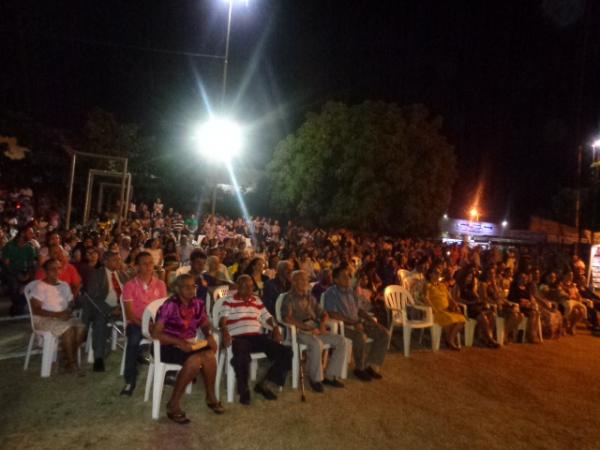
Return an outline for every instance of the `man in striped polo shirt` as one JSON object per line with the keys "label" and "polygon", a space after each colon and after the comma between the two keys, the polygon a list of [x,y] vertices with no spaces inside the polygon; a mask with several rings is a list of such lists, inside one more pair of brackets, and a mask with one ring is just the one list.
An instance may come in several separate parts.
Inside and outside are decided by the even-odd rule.
{"label": "man in striped polo shirt", "polygon": [[[242,275],[237,280],[238,290],[235,296],[224,298],[219,323],[225,347],[232,345],[233,357],[231,363],[235,371],[240,402],[245,405],[250,405],[250,394],[248,386],[249,369],[251,361],[251,353],[264,352],[273,363],[269,369],[264,379],[255,385],[255,391],[268,400],[275,400],[277,396],[268,385],[283,386],[288,373],[291,367],[292,355],[292,349],[281,344],[283,338],[272,317],[265,307],[260,299],[252,294],[253,286],[252,279],[247,275]],[[273,331],[271,336],[265,334],[261,331],[265,326],[272,327]]]}

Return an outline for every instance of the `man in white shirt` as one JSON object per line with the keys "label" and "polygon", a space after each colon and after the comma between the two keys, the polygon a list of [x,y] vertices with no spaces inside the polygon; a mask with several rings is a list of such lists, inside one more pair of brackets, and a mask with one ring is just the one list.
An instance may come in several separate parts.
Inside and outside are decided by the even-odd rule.
{"label": "man in white shirt", "polygon": [[121,308],[120,304],[125,277],[119,271],[121,260],[119,254],[108,251],[103,254],[103,265],[94,271],[90,277],[88,291],[85,299],[83,316],[85,324],[92,327],[92,346],[95,358],[93,370],[97,372],[103,372],[107,338],[109,333],[108,325],[110,321],[121,317]]}

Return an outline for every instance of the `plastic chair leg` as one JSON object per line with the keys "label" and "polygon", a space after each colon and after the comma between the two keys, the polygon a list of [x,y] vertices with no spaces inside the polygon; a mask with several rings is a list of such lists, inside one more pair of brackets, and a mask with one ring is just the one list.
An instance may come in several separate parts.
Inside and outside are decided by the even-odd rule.
{"label": "plastic chair leg", "polygon": [[412,329],[408,326],[404,326],[403,329],[403,334],[404,356],[409,358],[410,354],[411,334]]}
{"label": "plastic chair leg", "polygon": [[502,346],[504,345],[505,335],[505,319],[501,317],[496,317],[496,339],[499,345]]}
{"label": "plastic chair leg", "polygon": [[25,359],[24,368],[24,370],[27,370],[28,368],[32,350],[35,338],[35,333],[32,333],[30,337],[30,338]]}
{"label": "plastic chair leg", "polygon": [[345,380],[346,378],[347,380],[348,372],[348,367],[352,358],[352,342],[350,339],[346,338],[347,346],[347,351],[346,356],[342,370],[341,374],[341,378]]}
{"label": "plastic chair leg", "polygon": [[235,373],[233,368],[229,362],[227,365],[227,402],[229,403],[233,403],[235,394]]}
{"label": "plastic chair leg", "polygon": [[52,336],[44,336],[43,343],[42,363],[41,372],[41,377],[49,377],[51,373],[52,364],[57,350],[57,345],[58,343],[56,338]]}
{"label": "plastic chair leg", "polygon": [[257,377],[257,373],[258,365],[257,360],[251,360],[250,369],[250,377],[251,381],[256,381]]}
{"label": "plastic chair leg", "polygon": [[154,371],[154,364],[152,363],[148,366],[148,370],[145,389],[144,399],[144,403],[148,401],[150,396],[150,391],[153,385]]}
{"label": "plastic chair leg", "polygon": [[116,351],[117,347],[117,345],[118,335],[115,324],[111,328],[111,351]]}
{"label": "plastic chair leg", "polygon": [[123,376],[124,374],[125,361],[126,357],[127,342],[127,338],[125,338],[123,350],[123,353],[121,361],[120,372],[120,376]]}
{"label": "plastic chair leg", "polygon": [[465,324],[465,346],[468,347],[472,347],[473,344],[475,331],[476,327],[476,321],[472,319],[467,319],[466,323]]}
{"label": "plastic chair leg", "polygon": [[85,350],[87,353],[87,362],[91,365],[94,361],[94,355],[92,341],[92,331],[91,327],[89,328],[85,346]]}
{"label": "plastic chair leg", "polygon": [[442,329],[439,325],[435,324],[434,323],[431,329],[432,345],[432,350],[435,351],[439,351],[440,347],[440,343],[441,339]]}
{"label": "plastic chair leg", "polygon": [[161,401],[165,375],[164,366],[161,364],[156,364],[154,370],[153,390],[152,407],[152,418],[156,420],[159,418]]}
{"label": "plastic chair leg", "polygon": [[393,331],[394,327],[393,323],[392,323],[389,329],[389,333],[390,337],[388,341],[388,350],[390,349],[393,335]]}

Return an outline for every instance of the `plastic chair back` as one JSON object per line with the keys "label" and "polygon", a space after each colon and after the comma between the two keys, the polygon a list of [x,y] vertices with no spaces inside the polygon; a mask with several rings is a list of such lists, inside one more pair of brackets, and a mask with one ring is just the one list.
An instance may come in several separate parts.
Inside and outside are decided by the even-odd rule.
{"label": "plastic chair back", "polygon": [[166,297],[164,298],[155,300],[148,304],[144,310],[142,318],[142,333],[145,338],[151,340],[153,339],[150,333],[149,329],[151,320],[153,322],[156,318],[157,311],[167,299]]}
{"label": "plastic chair back", "polygon": [[282,323],[283,323],[281,312],[282,305],[285,294],[280,294],[276,300],[275,307],[276,318],[277,322]]}
{"label": "plastic chair back", "polygon": [[384,293],[384,301],[386,309],[389,311],[390,319],[394,322],[402,322],[404,318],[407,299],[410,295],[407,290],[400,286],[396,285],[390,285],[385,288]]}
{"label": "plastic chair back", "polygon": [[35,325],[34,322],[34,316],[33,311],[31,305],[31,300],[33,291],[35,287],[40,281],[39,280],[35,280],[30,282],[24,287],[24,293],[29,311],[30,319],[33,332],[34,331],[36,331]]}
{"label": "plastic chair back", "polygon": [[217,286],[213,291],[212,296],[213,301],[215,302],[229,293],[229,286],[227,285]]}

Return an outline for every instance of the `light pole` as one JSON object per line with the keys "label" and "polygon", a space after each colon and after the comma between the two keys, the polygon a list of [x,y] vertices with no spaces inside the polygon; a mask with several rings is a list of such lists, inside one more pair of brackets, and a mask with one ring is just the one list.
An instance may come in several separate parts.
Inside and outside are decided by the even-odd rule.
{"label": "light pole", "polygon": [[[196,134],[195,138],[199,152],[206,158],[225,165],[229,168],[232,160],[243,150],[244,141],[242,128],[235,122],[229,119],[218,117],[213,117],[200,126]],[[213,190],[211,212],[213,219],[215,214],[216,194],[217,184],[215,183]]]}
{"label": "light pole", "polygon": [[[229,60],[229,49],[231,28],[232,22],[233,4],[235,0],[225,0],[228,4],[228,15],[226,37],[223,72],[222,83],[221,104],[221,108],[224,109],[225,100],[227,89],[228,68]],[[248,0],[245,0],[246,5],[248,4]]]}
{"label": "light pole", "polygon": [[228,0],[228,14],[227,27],[225,49],[223,70],[222,85],[221,105],[221,109],[225,108],[224,107],[226,94],[227,84],[228,69],[229,57],[229,48],[231,27],[233,7],[233,0]]}

